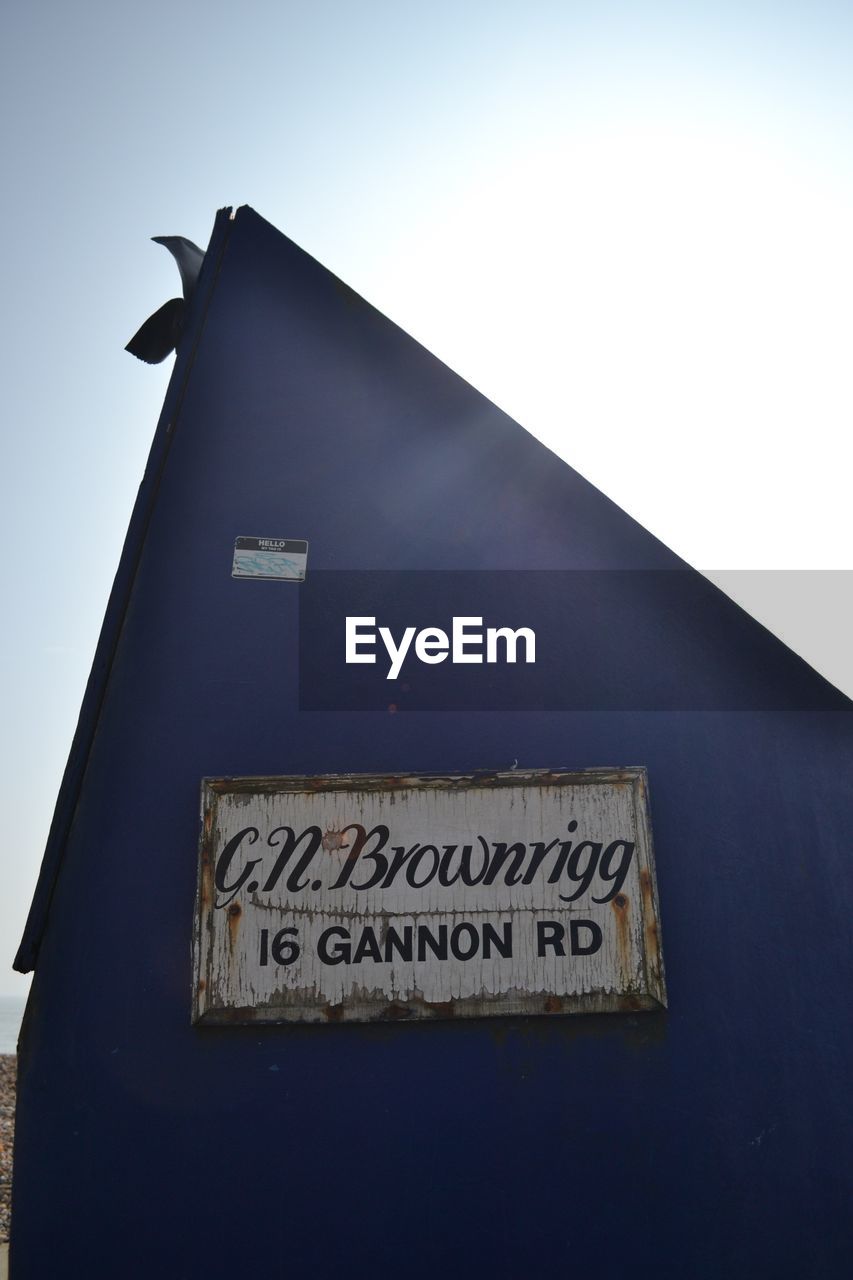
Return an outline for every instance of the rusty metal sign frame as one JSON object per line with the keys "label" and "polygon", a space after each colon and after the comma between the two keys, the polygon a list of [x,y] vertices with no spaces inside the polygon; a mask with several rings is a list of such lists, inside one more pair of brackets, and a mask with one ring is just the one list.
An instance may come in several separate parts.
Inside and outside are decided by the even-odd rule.
{"label": "rusty metal sign frame", "polygon": [[[667,1006],[653,842],[649,815],[647,771],[643,766],[568,771],[539,769],[459,774],[336,774],[307,776],[205,778],[202,782],[199,869],[194,921],[192,1023],[203,1025],[221,1025],[306,1022],[322,1023],[440,1019],[503,1016],[655,1011]],[[596,990],[567,995],[546,991],[485,992],[475,996],[431,1002],[416,994],[407,999],[379,998],[373,993],[333,1003],[317,997],[284,1003],[280,997],[264,1003],[236,1006],[217,1001],[211,979],[211,945],[215,897],[214,872],[218,804],[223,797],[256,797],[282,794],[355,793],[443,790],[449,792],[562,786],[587,787],[598,784],[630,788],[636,836],[637,880],[639,889],[641,977],[629,990]],[[630,904],[625,894],[619,893],[611,904],[621,950],[627,945],[627,914]],[[239,918],[241,908],[232,906],[229,927]]]}

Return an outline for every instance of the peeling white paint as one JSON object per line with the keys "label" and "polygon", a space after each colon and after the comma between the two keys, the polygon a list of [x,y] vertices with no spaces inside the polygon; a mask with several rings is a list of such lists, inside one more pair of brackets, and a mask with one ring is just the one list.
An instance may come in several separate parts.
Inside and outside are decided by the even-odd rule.
{"label": "peeling white paint", "polygon": [[361,776],[208,781],[204,786],[202,854],[194,945],[195,1019],[204,1022],[367,1019],[654,1008],[665,1003],[645,774],[642,768],[565,773],[511,771],[501,775],[387,778]]}

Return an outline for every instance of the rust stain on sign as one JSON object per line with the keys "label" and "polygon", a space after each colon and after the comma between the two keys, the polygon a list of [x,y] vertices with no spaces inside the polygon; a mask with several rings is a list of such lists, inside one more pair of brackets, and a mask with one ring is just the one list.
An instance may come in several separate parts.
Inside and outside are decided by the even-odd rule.
{"label": "rust stain on sign", "polygon": [[611,905],[616,925],[616,935],[619,964],[621,972],[625,974],[630,971],[631,959],[631,940],[629,914],[630,901],[624,893],[618,893],[612,900]]}
{"label": "rust stain on sign", "polygon": [[515,770],[504,774],[297,777],[207,780],[203,783],[201,844],[194,938],[194,1020],[201,1023],[293,1021],[399,1020],[529,1013],[549,1014],[654,1009],[666,1004],[645,770],[633,768],[576,772]]}

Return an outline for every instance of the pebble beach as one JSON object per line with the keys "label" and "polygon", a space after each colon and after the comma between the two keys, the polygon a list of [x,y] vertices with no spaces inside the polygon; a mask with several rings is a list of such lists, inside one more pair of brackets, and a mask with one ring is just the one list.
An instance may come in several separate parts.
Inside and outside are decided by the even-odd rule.
{"label": "pebble beach", "polygon": [[9,1231],[15,1099],[16,1070],[17,1060],[15,1055],[4,1054],[0,1056],[0,1243],[8,1241]]}

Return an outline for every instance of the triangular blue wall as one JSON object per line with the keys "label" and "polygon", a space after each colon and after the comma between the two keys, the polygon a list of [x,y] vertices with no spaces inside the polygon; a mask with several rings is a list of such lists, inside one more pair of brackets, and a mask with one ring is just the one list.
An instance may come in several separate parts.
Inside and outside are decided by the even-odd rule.
{"label": "triangular blue wall", "polygon": [[[248,208],[218,219],[122,562],[20,963],[38,960],[22,1043],[12,1251],[16,1280],[63,1270],[88,1277],[378,1274],[522,1277],[571,1271],[595,1277],[847,1276],[853,1235],[846,1201],[851,1171],[849,1080],[853,795],[853,724],[848,703],[723,596],[702,585],[703,633],[721,668],[780,697],[712,702],[701,656],[678,650],[686,619],[654,610],[657,641],[643,663],[682,662],[683,699],[664,710],[626,703],[608,709],[373,712],[299,711],[297,679],[299,587],[232,580],[229,557],[238,534],[308,538],[309,576],[328,569],[685,570],[676,557],[555,456]],[[515,759],[528,767],[648,766],[670,1004],[666,1014],[379,1027],[191,1028],[190,951],[196,874],[199,781],[203,776],[508,768]],[[621,681],[638,665],[629,631],[606,659]]]}

